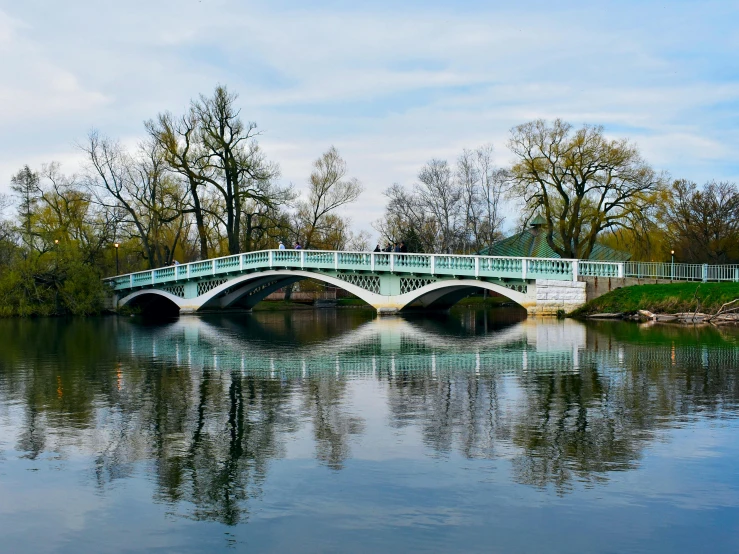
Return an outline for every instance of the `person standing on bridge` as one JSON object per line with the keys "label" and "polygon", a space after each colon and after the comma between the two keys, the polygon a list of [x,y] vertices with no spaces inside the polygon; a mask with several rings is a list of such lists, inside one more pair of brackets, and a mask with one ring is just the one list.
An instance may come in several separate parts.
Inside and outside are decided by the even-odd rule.
{"label": "person standing on bridge", "polygon": [[378,253],[376,252],[381,252],[382,250],[378,242],[376,246],[376,247],[373,252]]}
{"label": "person standing on bridge", "polygon": [[299,242],[297,240],[294,245],[294,249],[298,250],[302,249],[302,248]]}
{"label": "person standing on bridge", "polygon": [[280,239],[278,249],[281,250],[285,250],[285,246],[281,240]]}

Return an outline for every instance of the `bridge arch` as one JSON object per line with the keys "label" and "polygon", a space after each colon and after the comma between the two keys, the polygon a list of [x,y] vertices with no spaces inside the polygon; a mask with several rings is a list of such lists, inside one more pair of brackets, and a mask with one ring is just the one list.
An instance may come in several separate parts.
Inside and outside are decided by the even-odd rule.
{"label": "bridge arch", "polygon": [[293,283],[308,279],[320,281],[341,288],[363,300],[373,306],[377,307],[378,303],[383,303],[384,297],[333,276],[318,272],[285,269],[264,271],[240,276],[231,279],[196,298],[183,300],[178,298],[181,307],[187,311],[195,311],[203,309],[221,309],[238,307],[251,308],[272,292]]}
{"label": "bridge arch", "polygon": [[436,308],[443,309],[449,308],[476,290],[488,290],[506,298],[525,308],[535,304],[535,300],[523,293],[492,282],[466,279],[451,279],[437,281],[398,297],[403,300],[400,309],[408,309],[411,304],[419,302],[423,308],[432,309]]}
{"label": "bridge arch", "polygon": [[146,289],[131,293],[119,300],[118,306],[127,306],[140,308],[142,312],[146,314],[165,317],[176,316],[180,311],[182,299],[165,291],[154,289]]}

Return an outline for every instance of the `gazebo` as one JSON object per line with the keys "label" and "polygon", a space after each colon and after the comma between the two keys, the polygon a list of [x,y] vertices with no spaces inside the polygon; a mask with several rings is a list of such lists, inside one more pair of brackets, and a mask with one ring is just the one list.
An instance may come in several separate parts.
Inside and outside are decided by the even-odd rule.
{"label": "gazebo", "polygon": [[[480,255],[543,258],[562,258],[550,246],[546,239],[546,234],[543,228],[546,223],[545,218],[539,214],[530,221],[528,227],[519,233],[495,242],[479,252]],[[629,253],[613,249],[596,242],[588,259],[596,261],[627,261],[632,257]],[[553,238],[556,244],[563,243],[556,231]]]}

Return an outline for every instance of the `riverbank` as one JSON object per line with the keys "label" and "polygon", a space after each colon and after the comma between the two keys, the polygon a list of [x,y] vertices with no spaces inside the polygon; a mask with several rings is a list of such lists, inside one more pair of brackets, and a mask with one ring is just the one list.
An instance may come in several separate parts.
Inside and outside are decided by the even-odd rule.
{"label": "riverbank", "polygon": [[622,315],[626,316],[637,314],[641,311],[659,315],[672,315],[692,313],[715,314],[727,303],[739,298],[739,283],[678,283],[639,285],[619,288],[591,301],[569,314],[571,317],[580,318],[591,317],[596,314]]}

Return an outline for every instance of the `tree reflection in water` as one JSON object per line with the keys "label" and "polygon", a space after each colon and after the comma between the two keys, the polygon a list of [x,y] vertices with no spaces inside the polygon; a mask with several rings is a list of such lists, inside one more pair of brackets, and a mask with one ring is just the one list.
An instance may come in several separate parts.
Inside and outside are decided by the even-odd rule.
{"label": "tree reflection in water", "polygon": [[0,350],[0,410],[14,405],[15,452],[35,459],[43,454],[64,458],[74,451],[93,453],[95,482],[103,492],[116,479],[128,478],[145,465],[156,482],[155,498],[196,519],[236,524],[249,516],[249,499],[260,496],[272,460],[286,457],[288,441],[305,431],[312,441],[318,462],[339,471],[351,457],[351,441],[362,441],[366,421],[354,407],[352,382],[379,382],[388,411],[388,434],[407,428],[419,428],[429,454],[444,457],[455,451],[467,458],[509,459],[516,482],[566,493],[577,481],[594,484],[607,479],[610,472],[636,468],[642,453],[660,431],[695,416],[722,417],[735,413],[739,397],[737,333],[706,328],[638,327],[632,324],[524,321],[514,313],[507,319],[469,311],[438,319],[377,319],[361,311],[311,311],[234,317],[188,318],[150,326],[129,319],[1,321],[0,332],[6,338]]}

